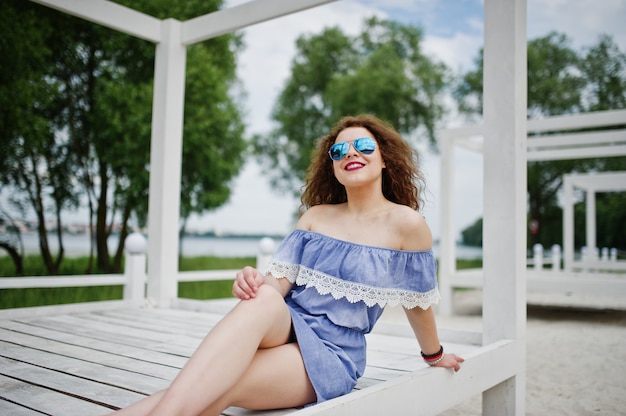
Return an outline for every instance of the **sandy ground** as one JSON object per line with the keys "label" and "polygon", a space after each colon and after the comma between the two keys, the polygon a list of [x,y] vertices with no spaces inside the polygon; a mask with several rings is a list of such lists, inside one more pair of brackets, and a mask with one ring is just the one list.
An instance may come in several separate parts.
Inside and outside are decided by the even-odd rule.
{"label": "sandy ground", "polygon": [[[626,415],[626,301],[622,298],[580,298],[550,295],[530,295],[527,313],[527,335],[526,414],[531,416],[588,415]],[[454,317],[438,317],[439,327],[473,330],[482,330],[480,290],[456,293],[455,306],[457,313]],[[445,412],[444,416],[469,415],[482,415],[481,397],[477,396]]]}

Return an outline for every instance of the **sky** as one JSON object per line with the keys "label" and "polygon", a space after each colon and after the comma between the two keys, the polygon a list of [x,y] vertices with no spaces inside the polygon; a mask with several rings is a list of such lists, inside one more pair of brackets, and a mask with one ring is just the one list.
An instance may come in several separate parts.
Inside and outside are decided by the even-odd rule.
{"label": "sky", "polygon": [[[299,35],[320,33],[325,27],[337,26],[350,35],[358,34],[365,18],[374,15],[422,27],[424,36],[423,49],[433,59],[443,62],[454,71],[466,71],[474,68],[474,61],[483,43],[483,2],[479,0],[342,0],[288,16],[255,25],[244,30],[243,34],[246,47],[239,57],[239,76],[247,95],[245,102],[247,134],[266,133],[273,127],[270,112],[278,94],[289,76],[290,63],[295,53],[295,40]],[[192,217],[188,226],[202,231],[215,230],[220,232],[286,234],[293,228],[294,213],[299,205],[299,200],[274,192],[255,161],[249,160],[233,185],[231,198],[227,204],[217,210],[199,217]],[[579,49],[595,45],[600,34],[610,34],[622,51],[626,52],[626,0],[527,0],[527,38],[534,39],[555,31],[567,34],[574,48]],[[459,232],[482,217],[482,156],[458,148],[455,160],[455,228]],[[439,156],[425,147],[418,147],[427,184],[426,203],[423,211],[436,239],[439,235],[438,197],[440,186]],[[446,126],[451,127],[465,124],[449,115]],[[226,1],[227,7],[244,3],[240,0]]]}

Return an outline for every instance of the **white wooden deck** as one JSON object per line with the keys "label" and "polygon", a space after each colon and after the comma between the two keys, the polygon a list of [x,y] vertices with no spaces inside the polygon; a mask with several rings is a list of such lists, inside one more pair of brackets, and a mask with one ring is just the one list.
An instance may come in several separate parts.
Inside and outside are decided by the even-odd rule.
{"label": "white wooden deck", "polygon": [[[223,316],[222,312],[233,304],[232,300],[182,303],[197,310],[133,307],[123,303],[105,303],[66,308],[49,307],[7,311],[0,311],[0,415],[56,415],[77,416],[104,415],[114,409],[128,405],[167,386],[175,376],[207,332]],[[452,373],[448,370],[428,368],[421,360],[418,346],[407,325],[382,323],[380,330],[368,336],[368,365],[364,377],[359,381],[356,390],[379,389],[387,383],[396,383],[404,377],[436,371]],[[446,330],[441,330],[447,350],[470,356],[479,349],[480,334],[467,333],[460,343],[445,342]],[[229,408],[224,415],[279,415],[314,411],[315,406],[304,410],[290,409],[267,412],[251,412],[243,409]],[[405,409],[400,413],[415,414],[412,410]]]}

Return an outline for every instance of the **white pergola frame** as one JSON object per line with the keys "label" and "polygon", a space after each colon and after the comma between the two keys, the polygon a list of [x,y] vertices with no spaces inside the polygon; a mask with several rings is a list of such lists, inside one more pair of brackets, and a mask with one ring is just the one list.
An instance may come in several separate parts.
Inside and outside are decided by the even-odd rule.
{"label": "white pergola frame", "polygon": [[[452,377],[442,372],[429,372],[427,377],[418,377],[395,387],[395,393],[383,385],[376,397],[339,397],[339,406],[327,403],[302,410],[298,414],[343,414],[371,409],[370,405],[390,402],[398,405],[422,398],[424,412],[436,413],[476,394],[483,393],[483,415],[525,414],[525,331],[526,309],[525,273],[526,269],[525,249],[526,129],[526,0],[484,0],[484,127],[482,131],[485,141],[484,166],[485,170],[484,191],[485,195],[484,240],[483,353],[466,362],[464,373]],[[156,49],[150,166],[148,273],[147,297],[156,307],[172,307],[177,296],[179,199],[180,189],[186,46],[264,21],[331,2],[333,0],[257,0],[183,22],[173,19],[159,20],[107,0],[30,0],[75,16],[156,43]]]}
{"label": "white pergola frame", "polygon": [[[613,110],[598,112],[550,117],[527,121],[529,136],[527,142],[527,161],[537,161],[626,156],[626,128],[568,133],[554,133],[583,129],[594,129],[626,125],[626,110]],[[483,287],[487,280],[481,269],[456,271],[456,229],[454,221],[454,159],[456,146],[482,154],[487,146],[483,146],[484,125],[473,126],[442,130],[439,135],[441,150],[441,192],[440,203],[441,225],[441,254],[439,280],[442,297],[439,310],[444,314],[453,314],[452,295],[453,287]],[[595,192],[620,191],[626,188],[625,174],[620,172],[598,172],[584,175],[565,175],[564,180],[564,203],[563,234],[565,272],[571,272],[574,264],[574,243],[573,188],[578,187],[588,191],[587,206],[587,245],[591,250],[595,250]],[[589,293],[609,293],[620,295],[625,292],[624,282],[595,278],[595,281],[572,280],[563,276],[557,278],[553,275],[549,279],[542,275],[541,280],[528,277],[529,289],[552,290],[556,287]],[[488,195],[485,190],[484,203],[484,218],[494,195]],[[484,240],[488,238],[488,231],[483,229]],[[526,247],[519,247],[520,252],[526,252]],[[610,264],[601,267],[610,268]],[[595,286],[604,286],[605,290]]]}
{"label": "white pergola frame", "polygon": [[[597,234],[596,221],[596,193],[603,192],[622,192],[626,191],[626,172],[594,172],[587,174],[570,174],[564,176],[563,189],[564,202],[563,223],[564,269],[566,271],[571,272],[576,264],[574,257],[574,189],[577,188],[586,192],[586,244],[587,248],[591,253],[595,252],[597,247],[596,238]],[[581,261],[580,266],[588,265],[589,262]],[[601,265],[607,267],[610,265]]]}

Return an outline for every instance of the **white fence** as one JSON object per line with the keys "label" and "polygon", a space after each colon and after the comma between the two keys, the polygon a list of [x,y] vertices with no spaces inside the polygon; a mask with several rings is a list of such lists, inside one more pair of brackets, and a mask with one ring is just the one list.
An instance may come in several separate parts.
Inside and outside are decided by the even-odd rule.
{"label": "white fence", "polygon": [[[146,261],[146,254],[147,242],[144,236],[138,233],[133,233],[128,236],[125,242],[126,252],[124,274],[116,274],[85,275],[63,276],[19,277],[0,278],[0,289],[37,288],[85,287],[96,286],[106,286],[123,285],[123,300],[138,303],[143,303],[146,297],[145,286],[147,282]],[[233,280],[238,270],[228,269],[226,270],[213,270],[178,272],[176,276],[176,282]],[[266,237],[259,241],[258,250],[256,258],[256,267],[263,270],[275,249],[275,242],[271,239]]]}
{"label": "white fence", "polygon": [[[572,266],[572,271],[597,272],[626,272],[626,261],[618,260],[618,249],[605,247],[601,249],[597,248],[590,250],[582,246],[580,258],[573,261]],[[563,253],[560,245],[556,244],[551,247],[549,253],[545,254],[543,245],[538,243],[533,246],[533,257],[528,259],[527,264],[532,267],[535,271],[543,271],[547,265],[555,272],[562,270]]]}

